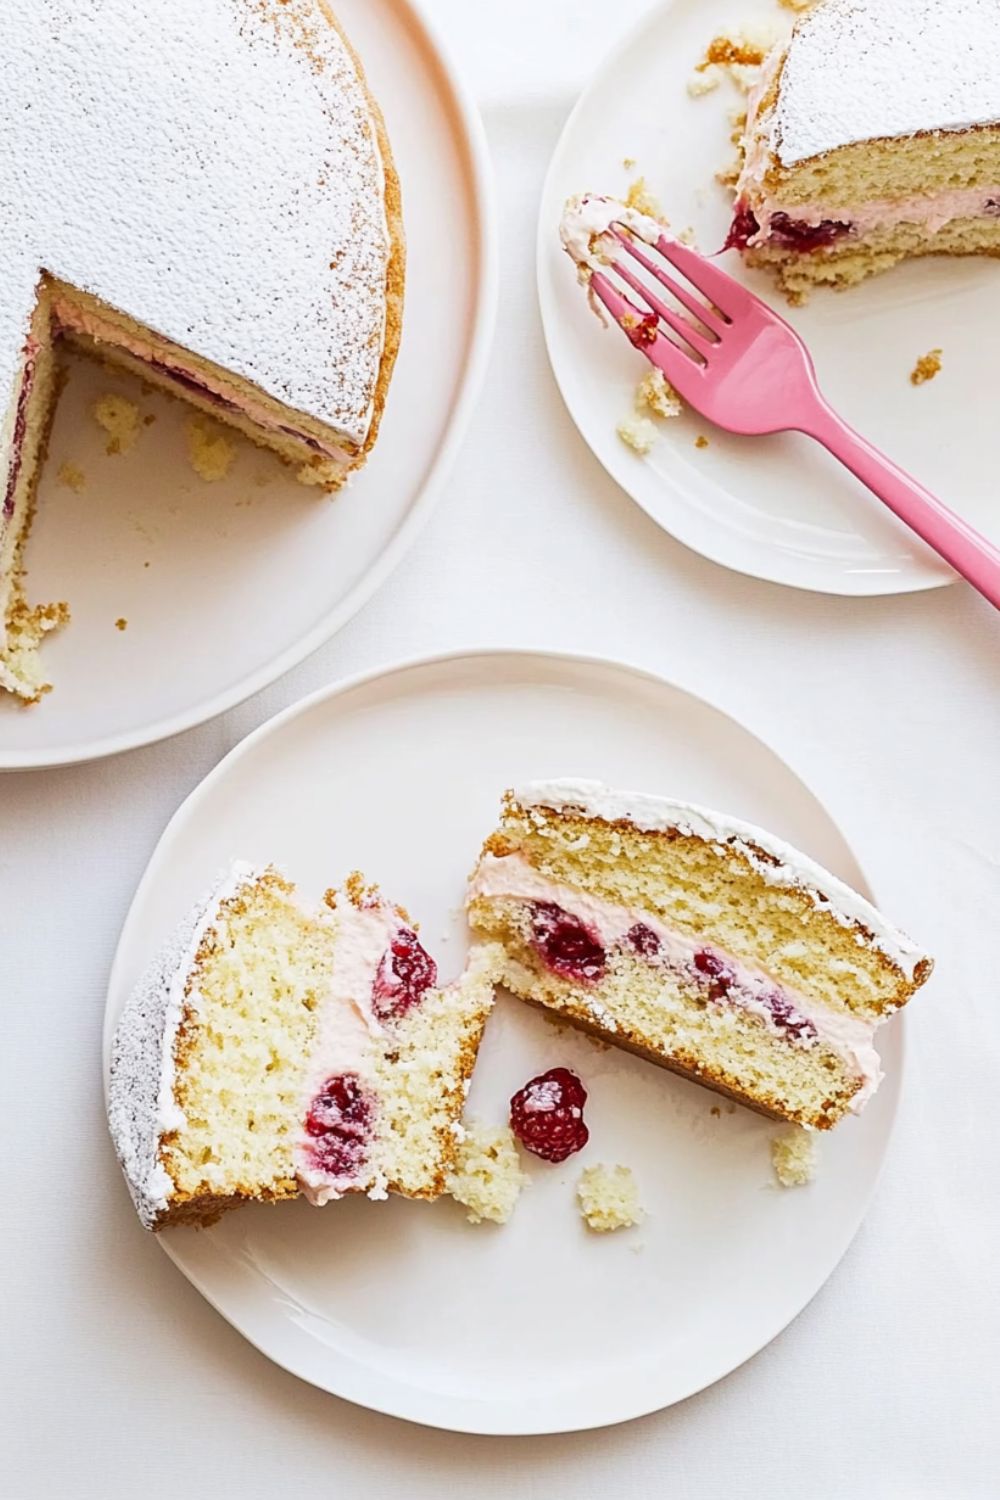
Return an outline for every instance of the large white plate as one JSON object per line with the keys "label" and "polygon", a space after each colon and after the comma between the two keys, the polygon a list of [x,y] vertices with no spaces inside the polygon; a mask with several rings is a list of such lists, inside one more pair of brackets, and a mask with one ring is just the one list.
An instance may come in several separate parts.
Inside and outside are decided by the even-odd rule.
{"label": "large white plate", "polygon": [[[715,1381],[760,1349],[802,1309],[834,1268],[861,1222],[890,1136],[902,1068],[902,1029],[894,1023],[883,1047],[889,1077],[865,1114],[822,1142],[822,1174],[804,1191],[774,1186],[768,1151],[775,1125],[627,1055],[557,1029],[532,1010],[502,997],[476,1071],[470,1109],[485,1119],[503,1120],[509,1095],[533,1074],[561,1063],[578,1070],[590,1092],[588,1149],[559,1168],[533,1161],[530,1183],[508,1227],[469,1226],[456,1204],[347,1201],[317,1212],[305,1204],[241,1209],[207,1232],[167,1231],[159,1242],[203,1295],[269,1358],[322,1388],[375,1409],[436,1426],[481,1433],[535,1433],[600,1426],[664,1407]],[[715,804],[773,827],[863,889],[863,877],[840,833],[811,793],[775,754],[726,715],[676,687],[625,666],[567,656],[489,652],[414,663],[325,690],[270,722],[230,754],[178,811],[150,862],[125,925],[110,982],[106,1042],[132,985],[159,944],[230,855],[282,862],[311,893],[359,866],[423,919],[423,936],[451,974],[459,971],[466,946],[461,906],[465,879],[506,784],[531,775],[588,775]],[[576,1211],[573,1186],[583,1165],[600,1161],[629,1163],[637,1173],[650,1218],[640,1231],[590,1237]]]}
{"label": "large white plate", "polygon": [[[276,460],[243,442],[230,479],[210,487],[194,475],[185,458],[182,403],[143,394],[139,384],[79,360],[59,408],[27,558],[32,599],[67,599],[72,607],[72,624],[44,648],[56,690],[31,711],[0,701],[0,768],[53,765],[93,758],[161,739],[210,718],[263,687],[319,646],[353,615],[401,558],[429,513],[464,431],[488,356],[496,301],[495,229],[491,177],[481,123],[424,17],[420,0],[337,0],[337,9],[385,113],[403,189],[408,261],[403,342],[374,459],[353,486],[333,502],[297,484]],[[102,391],[123,390],[156,419],[131,453],[109,458],[89,410]],[[87,489],[80,495],[58,483],[58,469],[69,458],[87,473]]]}
{"label": "large white plate", "polygon": [[[571,415],[599,460],[628,493],[664,528],[701,554],[742,572],[802,588],[849,595],[907,592],[949,583],[951,572],[885,512],[851,476],[805,437],[793,435],[751,439],[722,434],[693,414],[663,427],[661,439],[646,460],[631,453],[614,434],[646,366],[615,329],[603,329],[588,307],[558,240],[558,220],[565,197],[583,191],[622,193],[641,171],[677,231],[691,224],[703,249],[715,250],[725,241],[730,199],[714,175],[734,158],[729,112],[745,109],[745,101],[727,79],[715,93],[693,100],[686,86],[711,37],[756,24],[777,30],[788,23],[773,0],[672,0],[657,6],[610,58],[580,98],[554,154],[540,209],[538,260],[541,305],[551,362]],[[991,344],[982,331],[1000,318],[1000,276],[995,261],[934,260],[910,263],[844,294],[816,293],[807,307],[790,310],[766,274],[745,273],[733,252],[722,263],[791,319],[812,349],[825,393],[842,414],[983,531],[1000,541],[995,458],[990,440],[998,385]],[[917,358],[935,346],[943,349],[944,369],[935,381],[916,390],[908,380]],[[694,438],[705,431],[709,448],[695,449]]]}

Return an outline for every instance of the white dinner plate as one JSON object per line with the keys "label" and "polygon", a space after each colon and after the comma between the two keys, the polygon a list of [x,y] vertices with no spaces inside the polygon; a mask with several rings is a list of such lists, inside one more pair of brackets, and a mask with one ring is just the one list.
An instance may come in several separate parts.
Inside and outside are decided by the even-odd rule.
{"label": "white dinner plate", "polygon": [[[820,1176],[804,1190],[780,1190],[772,1178],[768,1144],[778,1126],[640,1060],[556,1027],[530,1008],[501,995],[475,1074],[469,1113],[499,1123],[512,1093],[533,1075],[560,1064],[577,1070],[589,1091],[590,1145],[560,1167],[528,1158],[530,1181],[508,1226],[469,1225],[456,1203],[347,1200],[318,1212],[305,1203],[245,1207],[207,1231],[167,1230],[158,1242],[215,1308],[272,1360],[320,1387],[374,1409],[443,1428],[476,1433],[528,1434],[589,1428],[628,1419],[680,1400],[726,1374],[777,1335],[828,1278],[861,1222],[889,1140],[900,1084],[904,1041],[898,1020],[885,1033],[886,1081],[865,1113],[822,1140]],[[572,774],[702,801],[768,825],[863,890],[863,874],[827,812],[778,756],[723,712],[643,671],[592,659],[521,652],[480,652],[399,666],[328,688],[272,720],[233,751],[182,805],[154,853],[126,921],[112,973],[106,1019],[107,1046],[128,992],[159,945],[231,855],[282,864],[310,896],[358,867],[422,920],[422,936],[450,978],[464,960],[463,887],[483,837],[495,823],[501,789],[524,777]],[[623,1162],[635,1169],[649,1220],[640,1228],[605,1236],[589,1234],[577,1213],[573,1189],[583,1166]]]}
{"label": "white dinner plate", "polygon": [[[771,0],[669,0],[655,7],[605,64],[578,102],[554,155],[542,199],[537,252],[541,307],[552,365],[570,413],[594,453],[613,477],[663,528],[709,559],[762,579],[825,592],[858,595],[915,591],[948,583],[952,573],[818,446],[799,434],[746,439],[714,429],[693,413],[660,425],[661,435],[650,456],[641,459],[616,437],[616,426],[631,410],[635,386],[648,367],[614,327],[603,328],[590,310],[559,243],[558,226],[564,199],[583,190],[618,195],[641,173],[677,232],[691,225],[702,250],[718,251],[728,231],[731,196],[714,178],[735,157],[729,114],[745,109],[745,99],[727,78],[714,93],[692,99],[686,86],[712,37],[759,25],[779,34],[792,20]],[[765,272],[746,272],[734,251],[720,263],[788,317],[808,342],[826,395],[843,416],[989,536],[1000,542],[996,463],[992,442],[998,386],[993,342],[982,334],[1000,318],[1000,271],[995,260],[932,259],[909,263],[845,293],[817,292],[804,308],[790,308]],[[918,357],[939,346],[944,368],[935,380],[916,389],[908,379]],[[708,448],[694,447],[699,434],[709,436]]]}
{"label": "white dinner plate", "polygon": [[[402,185],[408,256],[403,338],[378,445],[364,473],[335,500],[300,486],[278,460],[230,433],[240,452],[227,481],[210,485],[196,477],[185,456],[183,403],[144,393],[138,382],[77,360],[57,414],[27,556],[30,598],[68,600],[72,622],[42,648],[55,690],[29,711],[0,694],[0,769],[46,766],[90,759],[158,740],[207,720],[268,684],[322,644],[357,611],[405,553],[429,512],[461,440],[488,356],[496,304],[496,240],[491,175],[481,123],[423,14],[422,0],[337,0],[336,8],[383,109]],[[108,389],[125,392],[154,421],[127,455],[109,457],[90,407]],[[67,460],[82,469],[88,482],[81,494],[59,482],[59,470]]]}

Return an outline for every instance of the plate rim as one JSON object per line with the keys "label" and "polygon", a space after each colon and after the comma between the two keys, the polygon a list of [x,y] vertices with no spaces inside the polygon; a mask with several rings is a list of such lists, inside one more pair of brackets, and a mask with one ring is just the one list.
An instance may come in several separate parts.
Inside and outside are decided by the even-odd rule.
{"label": "plate rim", "polygon": [[[546,350],[552,375],[571,421],[597,462],[633,503],[643,511],[655,525],[694,554],[737,575],[807,593],[837,598],[877,598],[909,595],[951,586],[958,576],[950,570],[913,576],[868,572],[842,573],[836,582],[822,584],[784,576],[779,567],[767,572],[712,554],[681,526],[675,527],[677,513],[672,513],[669,524],[639,497],[627,481],[627,454],[616,455],[611,447],[602,452],[568,393],[556,351],[560,324],[548,286],[548,266],[553,247],[554,228],[547,215],[566,148],[592,94],[648,30],[652,30],[674,7],[677,0],[659,0],[626,29],[585,83],[567,116],[551,155],[541,191],[537,229],[535,264],[538,302]],[[873,586],[874,582],[892,577],[900,578],[893,586]],[[679,493],[677,482],[665,479],[663,487],[672,493]]]}
{"label": "plate rim", "polygon": [[443,23],[430,15],[427,0],[386,0],[403,15],[403,25],[421,35],[460,120],[474,202],[477,273],[467,349],[456,393],[425,481],[395,534],[340,602],[297,641],[225,690],[195,705],[138,728],[73,743],[56,750],[9,750],[0,745],[0,771],[43,770],[91,762],[162,742],[218,718],[286,675],[338,634],[384,584],[411,549],[441,497],[461,449],[482,390],[494,341],[499,301],[499,239],[496,182],[483,119],[467,81],[443,35]]}
{"label": "plate rim", "polygon": [[[318,706],[394,676],[485,659],[534,662],[617,673],[681,694],[726,719],[766,749],[779,765],[806,790],[840,836],[860,875],[862,893],[875,900],[866,869],[840,824],[808,782],[769,741],[717,701],[642,664],[592,652],[556,648],[496,645],[470,646],[390,660],[329,682],[285,707],[251,731],[225,754],[182,800],[156,840],[122,922],[106,986],[101,1052],[102,1083],[106,1105],[111,1044],[120,1009],[113,1010],[114,994],[122,989],[123,942],[154,879],[154,867],[185,819],[189,808],[226,776],[234,764],[252,752],[258,744]],[[524,1437],[599,1430],[667,1410],[720,1382],[761,1353],[800,1316],[829,1281],[858,1234],[878,1190],[895,1133],[907,1068],[906,1016],[902,1013],[894,1019],[899,1064],[883,1086],[890,1099],[884,1140],[869,1188],[855,1211],[850,1232],[808,1298],[760,1343],[718,1373],[667,1399],[645,1397],[632,1413],[596,1418],[526,1421],[489,1421],[490,1401],[480,1403],[478,1420],[416,1414],[388,1394],[384,1402],[339,1390],[297,1367],[294,1351],[279,1356],[262,1345],[241,1321],[217,1301],[203,1281],[178,1259],[167,1237],[156,1236],[159,1247],[217,1314],[270,1362],[317,1389],[362,1408],[433,1430],[481,1436]]]}

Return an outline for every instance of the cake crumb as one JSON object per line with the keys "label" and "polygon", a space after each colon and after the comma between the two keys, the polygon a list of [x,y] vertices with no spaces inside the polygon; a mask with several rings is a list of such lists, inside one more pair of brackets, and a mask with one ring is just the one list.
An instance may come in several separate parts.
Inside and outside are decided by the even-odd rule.
{"label": "cake crumb", "polygon": [[124,617],[119,617],[115,622],[116,629],[120,632],[124,632],[128,626],[128,620]]}
{"label": "cake crumb", "polygon": [[934,379],[942,367],[942,351],[939,347],[932,350],[927,354],[920,357],[910,375],[910,381],[912,385],[919,386]]}
{"label": "cake crumb", "polygon": [[783,8],[797,13],[810,9],[815,0],[778,0],[778,4]]}
{"label": "cake crumb", "polygon": [[528,1180],[523,1170],[513,1134],[507,1125],[491,1126],[475,1120],[465,1121],[464,1136],[457,1148],[455,1167],[448,1180],[447,1192],[468,1211],[467,1218],[472,1225],[487,1221],[505,1225],[513,1212],[522,1188]]}
{"label": "cake crumb", "polygon": [[624,157],[622,163],[624,170],[629,171],[633,171],[637,163],[635,158],[629,157]]}
{"label": "cake crumb", "polygon": [[626,205],[640,213],[647,215],[667,224],[662,207],[656,198],[649,190],[645,177],[640,176],[630,184],[625,200]]}
{"label": "cake crumb", "polygon": [[631,416],[620,421],[616,429],[617,434],[622,442],[640,456],[647,456],[656,443],[657,433],[653,422],[643,416]]}
{"label": "cake crumb", "polygon": [[756,81],[761,67],[775,39],[770,32],[757,34],[739,33],[733,36],[719,35],[712,39],[688,82],[688,93],[694,98],[716,90],[721,80],[726,73],[741,92],[748,93]]}
{"label": "cake crumb", "polygon": [[229,472],[236,455],[235,445],[223,434],[220,427],[198,414],[187,418],[185,429],[189,461],[195,472],[206,482],[212,483],[224,479]]}
{"label": "cake crumb", "polygon": [[152,426],[156,421],[156,415],[152,413],[148,413],[143,418],[143,425],[147,427]]}
{"label": "cake crumb", "polygon": [[93,406],[93,415],[98,424],[108,435],[106,453],[111,456],[127,453],[133,447],[138,435],[140,412],[136,405],[123,396],[113,393],[107,393]]}
{"label": "cake crumb", "polygon": [[709,445],[709,438],[703,434],[699,434],[695,439],[695,447],[699,449],[706,449]]}
{"label": "cake crumb", "polygon": [[716,1118],[721,1118],[721,1109],[717,1106],[712,1106],[710,1110],[711,1115]]}
{"label": "cake crumb", "polygon": [[66,461],[61,464],[57,474],[58,482],[63,486],[70,489],[79,494],[86,488],[86,477],[84,471],[76,464],[70,461]]}
{"label": "cake crumb", "polygon": [[681,398],[659,369],[654,368],[649,371],[637,387],[635,397],[635,407],[637,415],[647,410],[664,419],[673,419],[683,414],[684,406]]}
{"label": "cake crumb", "polygon": [[302,466],[296,471],[296,479],[301,485],[324,488],[331,494],[338,489],[343,471],[337,463],[331,460],[318,460]]}
{"label": "cake crumb", "polygon": [[645,1212],[640,1203],[637,1183],[630,1168],[620,1165],[610,1166],[598,1164],[584,1170],[578,1182],[577,1191],[581,1214],[590,1229],[598,1234],[638,1225],[645,1217]]}
{"label": "cake crumb", "polygon": [[716,90],[721,83],[723,75],[723,69],[715,64],[707,66],[701,65],[690,77],[687,84],[687,92],[693,98],[702,97]]}
{"label": "cake crumb", "polygon": [[788,1188],[806,1185],[814,1179],[816,1164],[816,1149],[813,1134],[801,1127],[794,1127],[773,1137],[771,1141],[771,1154],[774,1173],[781,1186]]}

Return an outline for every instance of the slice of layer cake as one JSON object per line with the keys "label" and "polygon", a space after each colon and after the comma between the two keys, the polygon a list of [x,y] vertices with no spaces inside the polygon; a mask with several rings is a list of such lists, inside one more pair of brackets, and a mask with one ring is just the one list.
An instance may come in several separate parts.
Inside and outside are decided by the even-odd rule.
{"label": "slice of layer cake", "polygon": [[790,42],[771,54],[749,103],[731,243],[743,250],[750,264],[774,268],[787,291],[801,294],[818,282],[845,287],[913,255],[1000,255],[1000,6],[992,0],[821,0],[796,23]]}
{"label": "slice of layer cake", "polygon": [[48,687],[33,648],[58,617],[27,610],[21,595],[22,552],[58,388],[56,350],[65,342],[131,371],[280,454],[304,482],[335,490],[363,464],[376,438],[399,342],[405,274],[399,186],[383,122],[361,68],[325,0],[171,0],[168,6],[135,6],[131,0],[47,0],[13,8],[5,19],[0,194],[3,252],[0,282],[0,687],[30,702]]}
{"label": "slice of layer cake", "polygon": [[461,980],[439,988],[436,967],[404,913],[354,875],[342,892],[329,892],[319,910],[309,909],[281,874],[236,863],[212,895],[193,912],[130,997],[115,1033],[110,1070],[109,1115],[112,1136],[141,1220],[150,1229],[183,1223],[207,1224],[239,1203],[306,1196],[317,1206],[351,1193],[432,1198],[444,1193],[461,1131],[460,1118],[485,1021],[492,1006],[497,952],[476,948]]}
{"label": "slice of layer cake", "polygon": [[601,1037],[772,1116],[823,1129],[864,1106],[882,1077],[873,1037],[879,1025],[910,998],[931,972],[932,963],[864,899],[800,853],[755,827],[714,812],[657,797],[612,791],[593,781],[537,782],[505,795],[500,828],[487,840],[469,886],[468,909],[474,931],[506,949],[502,983],[516,996],[553,1011]]}

